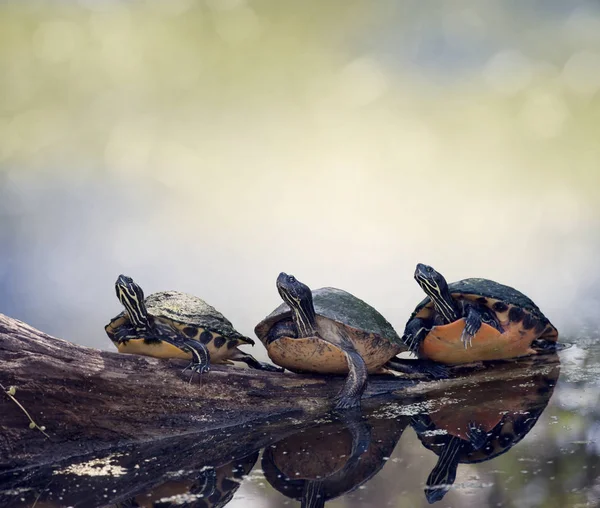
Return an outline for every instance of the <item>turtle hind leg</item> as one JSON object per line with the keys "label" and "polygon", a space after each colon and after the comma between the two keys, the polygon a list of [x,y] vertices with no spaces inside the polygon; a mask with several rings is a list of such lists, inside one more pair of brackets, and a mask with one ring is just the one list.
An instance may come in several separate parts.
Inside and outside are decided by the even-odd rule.
{"label": "turtle hind leg", "polygon": [[360,406],[360,400],[366,386],[367,378],[367,368],[363,359],[359,353],[354,350],[343,350],[347,360],[349,371],[345,384],[334,400],[335,404],[334,409],[347,409]]}
{"label": "turtle hind leg", "polygon": [[240,350],[236,348],[234,355],[230,357],[231,360],[238,361],[245,363],[251,368],[264,371],[271,372],[282,372],[285,370],[283,368],[274,366],[270,364],[256,360],[253,356]]}
{"label": "turtle hind leg", "polygon": [[345,426],[352,436],[352,449],[349,461],[355,461],[363,454],[367,452],[370,446],[372,438],[371,428],[363,418],[360,408],[353,408],[352,410],[344,411],[339,414],[339,419]]}
{"label": "turtle hind leg", "polygon": [[384,367],[394,371],[406,374],[425,374],[434,379],[446,379],[450,377],[450,369],[442,364],[433,361],[421,359],[402,359],[395,357],[387,362]]}
{"label": "turtle hind leg", "polygon": [[474,306],[470,306],[467,314],[465,320],[465,326],[463,331],[461,335],[461,340],[463,344],[465,349],[472,346],[472,340],[475,335],[479,330],[482,324],[482,315]]}

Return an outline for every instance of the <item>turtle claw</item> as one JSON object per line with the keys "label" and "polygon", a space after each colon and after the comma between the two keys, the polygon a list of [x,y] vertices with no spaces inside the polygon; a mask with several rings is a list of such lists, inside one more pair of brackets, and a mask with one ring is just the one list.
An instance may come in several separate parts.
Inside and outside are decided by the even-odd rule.
{"label": "turtle claw", "polygon": [[209,365],[191,362],[191,363],[182,370],[182,374],[189,370],[192,371],[189,382],[191,384],[195,374],[197,373],[200,374],[200,380],[202,380],[202,374],[206,374],[209,373],[210,369]]}
{"label": "turtle claw", "polygon": [[209,365],[200,364],[192,362],[189,365],[184,368],[182,372],[184,373],[188,370],[192,370],[194,372],[192,373],[197,373],[202,374],[207,373],[211,370],[210,369]]}
{"label": "turtle claw", "polygon": [[216,490],[217,486],[217,476],[215,468],[212,466],[206,466],[202,469],[198,479],[198,487],[193,489],[198,491],[198,497],[207,499],[211,497]]}
{"label": "turtle claw", "polygon": [[434,362],[425,364],[424,369],[425,373],[435,380],[446,379],[450,378],[450,369],[442,364],[437,364]]}
{"label": "turtle claw", "polygon": [[481,327],[482,323],[482,317],[480,312],[471,306],[465,319],[465,326],[463,331],[461,335],[461,340],[463,344],[465,349],[472,347],[472,341],[475,335]]}
{"label": "turtle claw", "polygon": [[473,335],[467,332],[466,328],[465,326],[465,330],[462,332],[461,337],[461,341],[465,349],[467,349],[470,347],[472,347],[472,343]]}
{"label": "turtle claw", "polygon": [[467,435],[474,449],[477,450],[481,449],[485,445],[487,438],[487,434],[482,426],[472,421],[468,423]]}
{"label": "turtle claw", "polygon": [[260,362],[261,365],[260,370],[263,370],[269,372],[277,372],[279,373],[284,372],[285,369],[281,367],[277,367],[269,364],[268,363]]}
{"label": "turtle claw", "polygon": [[406,336],[406,340],[405,343],[407,344],[408,348],[411,352],[416,352],[418,349],[418,343],[415,336],[411,335],[410,336]]}

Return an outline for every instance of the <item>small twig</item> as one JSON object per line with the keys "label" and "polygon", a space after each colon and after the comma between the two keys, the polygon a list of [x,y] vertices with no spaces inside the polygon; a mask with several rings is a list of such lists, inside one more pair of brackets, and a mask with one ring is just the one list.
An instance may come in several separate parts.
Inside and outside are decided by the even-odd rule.
{"label": "small twig", "polygon": [[35,508],[35,507],[41,496],[48,488],[50,485],[54,480],[55,479],[51,479],[46,485],[38,494],[34,501],[33,506],[32,504],[31,508]]}
{"label": "small twig", "polygon": [[9,398],[23,411],[30,421],[29,427],[32,429],[37,429],[49,439],[51,438],[45,431],[45,427],[43,426],[40,427],[33,419],[27,410],[23,406],[14,396],[16,392],[16,388],[12,385],[8,390],[0,382],[0,389],[1,387]]}

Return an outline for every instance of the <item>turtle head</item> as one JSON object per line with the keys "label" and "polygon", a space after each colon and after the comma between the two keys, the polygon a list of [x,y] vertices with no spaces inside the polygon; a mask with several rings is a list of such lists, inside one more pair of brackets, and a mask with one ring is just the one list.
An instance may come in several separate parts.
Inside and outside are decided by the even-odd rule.
{"label": "turtle head", "polygon": [[138,284],[134,282],[132,278],[121,274],[117,279],[115,286],[116,294],[119,300],[126,310],[132,323],[137,327],[144,327],[148,326],[148,316],[144,301],[144,294],[142,289]]}
{"label": "turtle head", "polygon": [[431,293],[435,293],[440,294],[448,290],[447,282],[444,277],[431,266],[420,263],[418,263],[414,274],[414,278],[423,290],[431,297]]}
{"label": "turtle head", "polygon": [[418,262],[414,275],[416,281],[426,294],[430,297],[438,312],[446,319],[448,323],[455,321],[458,317],[458,313],[448,288],[448,285],[444,277],[430,266]]}
{"label": "turtle head", "polygon": [[311,291],[309,287],[298,280],[294,276],[281,272],[278,277],[276,284],[279,293],[284,302],[288,304],[292,311],[293,319],[298,331],[300,337],[308,337],[314,335],[316,326],[315,313]]}
{"label": "turtle head", "polygon": [[442,499],[454,483],[455,479],[461,451],[461,439],[454,439],[447,443],[439,457],[436,465],[431,472],[427,480],[425,490],[425,495],[429,503],[432,504]]}

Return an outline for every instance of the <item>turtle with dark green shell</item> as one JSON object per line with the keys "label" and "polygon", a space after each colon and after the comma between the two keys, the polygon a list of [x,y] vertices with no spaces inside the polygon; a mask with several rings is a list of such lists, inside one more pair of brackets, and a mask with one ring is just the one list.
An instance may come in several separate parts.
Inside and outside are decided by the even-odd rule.
{"label": "turtle with dark green shell", "polygon": [[294,372],[307,372],[329,374],[347,374],[346,382],[335,401],[337,410],[358,406],[366,384],[368,373],[378,373],[383,367],[405,373],[424,372],[434,377],[447,377],[446,369],[432,362],[420,360],[402,360],[394,357],[406,349],[397,333],[384,317],[371,306],[346,291],[329,287],[318,289],[314,291],[291,275],[280,273],[276,283],[278,291],[284,302],[255,327],[255,332],[266,347],[269,357],[274,363]]}
{"label": "turtle with dark green shell", "polygon": [[254,341],[236,331],[230,321],[214,308],[198,297],[175,291],[164,291],[152,294],[145,299],[142,288],[129,277],[120,274],[115,284],[116,294],[125,310],[111,320],[105,328],[107,334],[120,352],[136,354],[160,358],[180,358],[192,360],[188,368],[195,372],[203,373],[209,371],[209,363],[222,364],[229,364],[233,361],[245,362],[251,368],[270,371],[282,371],[282,369],[258,361],[250,355],[238,349],[238,345],[249,344],[254,346]]}
{"label": "turtle with dark green shell", "polygon": [[447,364],[456,364],[487,360],[499,360],[524,356],[555,348],[559,333],[532,300],[514,288],[484,278],[471,278],[448,284],[442,275],[428,265],[418,264],[414,275],[416,280],[427,295],[417,306],[407,323],[402,339],[409,349],[420,357]]}
{"label": "turtle with dark green shell", "polygon": [[265,449],[262,456],[261,467],[265,477],[271,486],[289,498],[299,500],[303,508],[323,508],[327,502],[356,490],[373,478],[383,468],[409,422],[408,417],[388,418],[378,417],[373,413],[363,415],[358,411],[345,411],[336,415],[329,421],[325,418],[317,425],[302,429]]}

